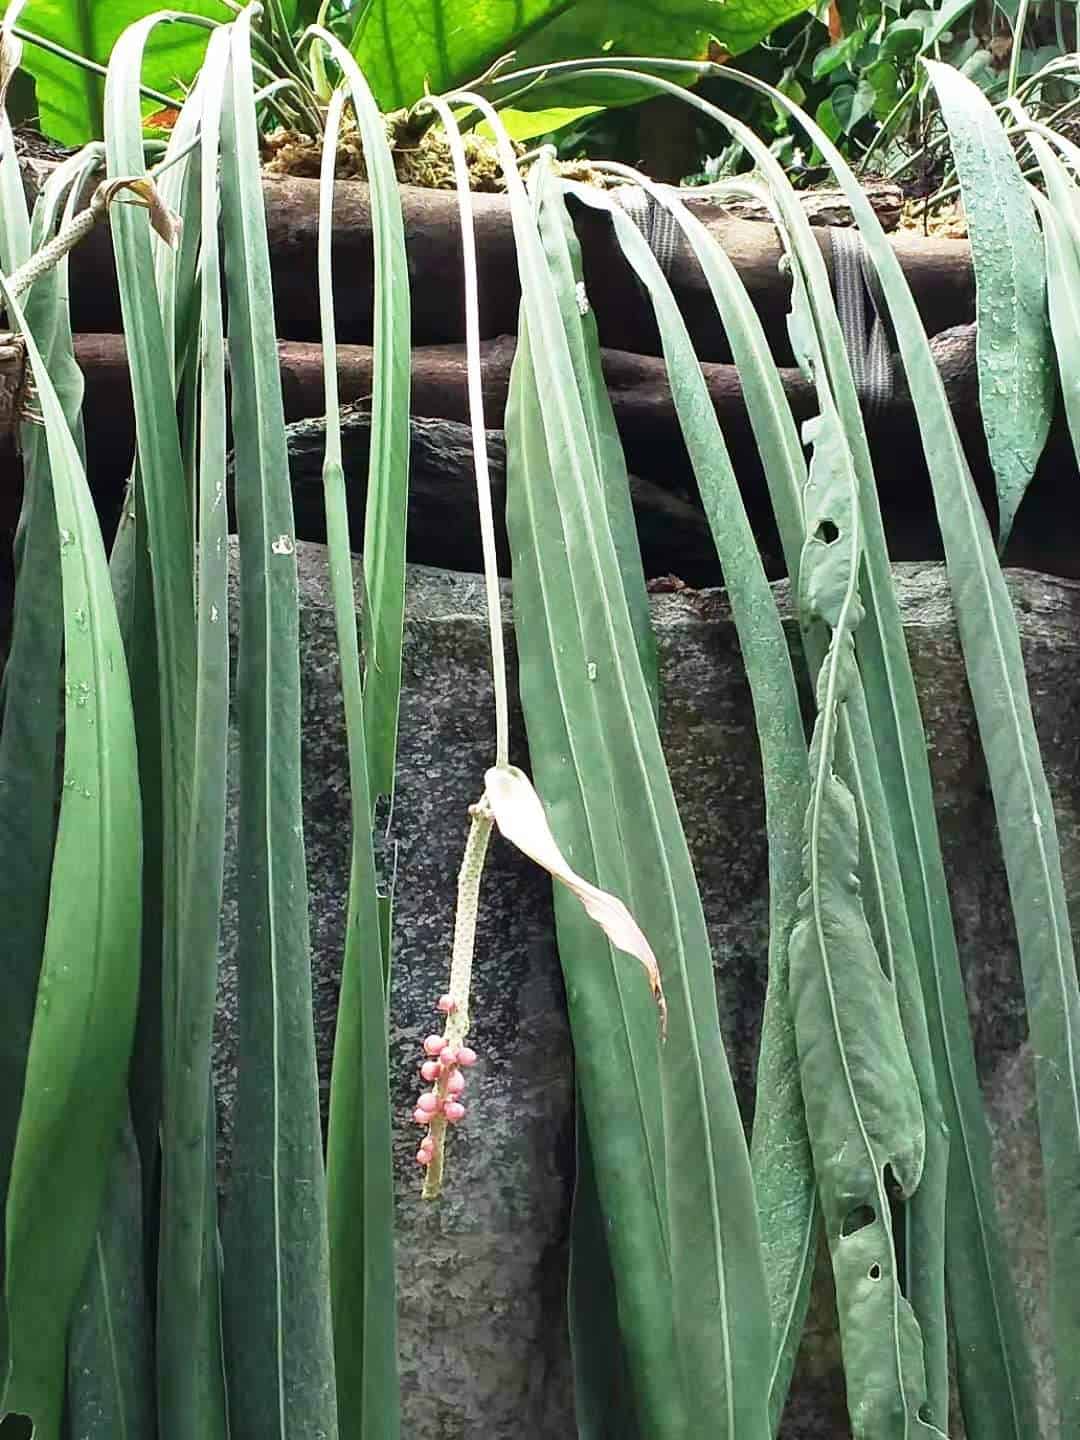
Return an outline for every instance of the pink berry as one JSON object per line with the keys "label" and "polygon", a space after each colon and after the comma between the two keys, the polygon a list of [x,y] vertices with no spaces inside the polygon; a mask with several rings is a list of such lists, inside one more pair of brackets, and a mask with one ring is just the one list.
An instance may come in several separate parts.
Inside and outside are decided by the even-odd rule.
{"label": "pink berry", "polygon": [[423,1048],[426,1054],[431,1057],[438,1057],[443,1050],[446,1044],[444,1037],[436,1034],[432,1034],[427,1037],[423,1043]]}
{"label": "pink berry", "polygon": [[416,1152],[416,1162],[422,1166],[426,1167],[430,1165],[432,1158],[432,1152],[422,1147]]}
{"label": "pink berry", "polygon": [[420,1070],[421,1075],[424,1080],[429,1083],[435,1081],[438,1077],[440,1069],[438,1062],[433,1059],[424,1062]]}
{"label": "pink berry", "polygon": [[413,1112],[413,1119],[416,1124],[426,1126],[430,1124],[432,1117],[430,1113],[418,1107]]}
{"label": "pink berry", "polygon": [[465,1106],[457,1101],[451,1100],[445,1103],[444,1112],[445,1116],[448,1122],[455,1124],[463,1118],[465,1114]]}
{"label": "pink berry", "polygon": [[457,1056],[457,1063],[463,1067],[467,1068],[473,1066],[477,1061],[477,1053],[471,1048],[467,1046],[462,1046],[458,1049]]}
{"label": "pink berry", "polygon": [[457,1008],[456,1003],[452,996],[448,993],[444,993],[439,998],[437,1002],[437,1009],[446,1014],[451,1014]]}
{"label": "pink berry", "polygon": [[439,1100],[437,1095],[432,1092],[423,1092],[419,1097],[417,1104],[417,1110],[430,1116],[439,1108]]}
{"label": "pink berry", "polygon": [[443,1066],[447,1068],[451,1067],[457,1063],[458,1055],[458,1051],[456,1047],[451,1044],[446,1044],[440,1053],[440,1059]]}
{"label": "pink berry", "polygon": [[452,1096],[457,1096],[465,1089],[465,1077],[458,1071],[454,1071],[449,1076],[446,1087],[448,1094]]}

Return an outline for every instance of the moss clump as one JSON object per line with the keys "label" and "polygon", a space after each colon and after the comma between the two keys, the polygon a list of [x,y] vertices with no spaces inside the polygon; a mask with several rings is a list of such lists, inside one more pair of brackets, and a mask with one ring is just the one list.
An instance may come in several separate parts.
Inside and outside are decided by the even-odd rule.
{"label": "moss clump", "polygon": [[[434,189],[453,189],[455,181],[449,145],[441,127],[431,126],[420,131],[406,111],[390,113],[385,118],[385,128],[399,182]],[[296,131],[281,128],[270,132],[263,139],[263,168],[268,173],[317,178],[321,170],[322,142]],[[496,192],[504,188],[495,142],[470,132],[463,137],[472,191]],[[346,124],[340,133],[335,174],[340,179],[367,179],[359,135],[353,124]]]}

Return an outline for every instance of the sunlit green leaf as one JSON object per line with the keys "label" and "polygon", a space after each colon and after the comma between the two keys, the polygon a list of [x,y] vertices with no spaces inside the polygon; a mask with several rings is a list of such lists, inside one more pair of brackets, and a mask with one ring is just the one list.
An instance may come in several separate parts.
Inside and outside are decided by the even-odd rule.
{"label": "sunlit green leaf", "polygon": [[[19,17],[20,28],[104,66],[108,61],[116,42],[127,26],[164,8],[159,0],[29,0]],[[35,77],[40,129],[65,145],[79,145],[103,135],[104,78],[26,41],[23,67]],[[204,54],[210,31],[185,24],[159,26],[149,45],[142,75],[145,84],[180,98],[195,76]],[[223,0],[184,0],[181,10],[225,23],[233,17]]]}
{"label": "sunlit green leaf", "polygon": [[429,89],[438,92],[476,78],[493,61],[513,49],[521,37],[562,10],[574,0],[470,0],[466,6],[451,0],[373,0],[363,8],[350,47],[383,109],[412,104]]}
{"label": "sunlit green leaf", "polygon": [[[352,47],[383,106],[407,105],[423,94],[425,81],[436,91],[473,80],[494,60],[514,50],[517,65],[526,66],[593,54],[707,57],[713,39],[732,55],[742,54],[784,21],[806,9],[805,0],[616,0],[472,0],[468,14],[450,0],[373,0],[358,24]],[[547,87],[535,103],[571,107],[640,97],[642,88],[587,80],[563,87]],[[527,108],[533,103],[525,96],[520,103]]]}

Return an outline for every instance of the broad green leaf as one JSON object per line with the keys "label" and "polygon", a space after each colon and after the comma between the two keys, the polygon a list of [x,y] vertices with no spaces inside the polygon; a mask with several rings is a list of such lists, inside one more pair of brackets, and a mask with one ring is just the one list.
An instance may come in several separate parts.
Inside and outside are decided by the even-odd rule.
{"label": "broad green leaf", "polygon": [[[542,65],[584,55],[604,53],[705,58],[713,38],[734,56],[748,50],[780,24],[807,8],[803,0],[617,0],[472,0],[467,12],[449,0],[373,0],[360,17],[351,47],[383,108],[412,104],[428,89],[438,92],[477,78],[494,61],[512,51],[521,66]],[[544,89],[543,108],[578,107],[641,98],[642,88],[585,82],[557,90]],[[523,96],[520,108],[531,109],[531,101]]]}
{"label": "broad green leaf", "polygon": [[[616,0],[579,0],[516,46],[516,64],[524,67],[549,64],[582,56],[606,54],[705,59],[714,40],[733,57],[748,51],[784,21],[808,9],[803,0]],[[640,86],[586,78],[570,85],[548,84],[517,102],[525,110],[535,103],[543,106],[622,103],[643,98],[648,92]]]}
{"label": "broad green leaf", "polygon": [[522,693],[534,767],[559,844],[598,885],[622,898],[656,949],[668,1002],[668,1040],[661,1047],[647,984],[581,928],[560,893],[555,899],[560,943],[601,1202],[621,1222],[609,1230],[623,1336],[641,1425],[652,1436],[685,1435],[693,1417],[707,1413],[717,1435],[767,1435],[768,1314],[748,1159],[719,1031],[714,981],[703,917],[634,640],[621,576],[556,297],[508,145],[502,144],[522,277],[523,307],[507,423],[511,435],[509,510]]}
{"label": "broad green leaf", "polygon": [[[959,633],[995,803],[1019,943],[1036,1077],[1050,1241],[1054,1343],[1063,1433],[1072,1434],[1080,1424],[1080,1288],[1076,1276],[1075,1236],[1080,1228],[1080,1108],[1076,1057],[1080,1050],[1080,1003],[1054,814],[1036,738],[1015,619],[987,525],[918,313],[890,244],[848,165],[805,116],[798,116],[843,188],[879,275],[895,329],[923,439],[948,566]],[[1031,1401],[1000,1289],[991,1301],[1009,1370],[961,1374],[969,1429],[980,1434],[1033,1434],[1033,1425],[1016,1417]],[[988,1316],[965,1317],[958,1348],[962,1368],[972,1362],[965,1335],[984,1336]],[[960,1298],[969,1303],[973,1276],[956,1272],[950,1259],[949,1276],[954,1315]]]}
{"label": "broad green leaf", "polygon": [[948,0],[936,11],[924,31],[919,53],[927,53],[937,41],[943,37],[974,5],[975,0]]}
{"label": "broad green leaf", "polygon": [[126,1114],[114,1156],[101,1224],[92,1247],[72,1321],[69,1345],[67,1398],[69,1433],[78,1440],[151,1440],[155,1433],[153,1367],[148,1297],[145,1285],[142,1210],[142,1189],[138,1147]]}
{"label": "broad green leaf", "polygon": [[[160,0],[28,0],[17,22],[27,36],[38,36],[101,66],[106,65],[121,34],[133,23],[163,9]],[[35,79],[40,129],[64,145],[79,145],[103,135],[104,80],[97,74],[31,43],[27,37],[24,53],[24,67]],[[210,31],[188,24],[162,25],[150,43],[141,76],[146,85],[181,98],[200,67]],[[233,17],[229,7],[221,0],[185,0],[181,11],[226,24]]]}
{"label": "broad green leaf", "polygon": [[464,81],[477,78],[493,61],[514,49],[521,38],[576,0],[469,0],[467,7],[450,0],[370,0],[361,13],[349,46],[383,110],[411,105],[428,90],[438,93]]}
{"label": "broad green leaf", "polygon": [[222,205],[240,565],[240,636],[236,693],[241,756],[238,842],[243,860],[239,897],[237,1082],[232,1167],[224,1230],[225,1361],[229,1384],[243,1402],[230,1407],[231,1434],[238,1440],[286,1440],[297,1433],[337,1437],[325,1190],[313,1027],[310,957],[300,784],[299,586],[252,78],[249,12],[242,12],[233,26],[232,60],[222,127]]}
{"label": "broad green leaf", "polygon": [[[409,302],[400,201],[381,118],[354,60],[335,40],[323,37],[345,75],[345,86],[331,99],[324,142],[319,225],[319,280],[327,422],[323,476],[330,575],[334,599],[349,758],[352,840],[346,935],[331,1081],[327,1155],[327,1202],[338,1410],[341,1435],[359,1440],[375,1432],[394,1440],[400,1429],[394,1258],[394,1198],[386,1016],[390,937],[387,912],[381,910],[373,842],[372,767],[392,789],[396,741],[404,570],[394,563],[382,567],[383,582],[377,589],[365,567],[366,594],[379,596],[379,614],[370,624],[374,641],[367,658],[367,692],[362,692],[352,556],[342,455],[333,297],[332,242],[333,175],[339,125],[346,97],[351,97],[365,151],[376,229],[376,334],[367,523],[365,539],[385,559],[404,554],[404,509],[408,482]],[[380,640],[388,650],[386,674],[375,676],[373,668]]]}
{"label": "broad green leaf", "polygon": [[1044,449],[1053,415],[1055,392],[1050,326],[1047,313],[1046,266],[1033,204],[1009,140],[990,103],[975,84],[947,65],[924,59],[948,129],[968,225],[976,284],[977,350],[980,408],[996,482],[999,511],[999,548],[1004,548],[1017,510]]}
{"label": "broad green leaf", "polygon": [[[544,135],[557,132],[598,111],[600,107],[586,105],[552,107],[533,111],[511,108],[500,109],[499,114],[504,127],[512,140],[525,141]],[[490,130],[484,125],[478,127],[478,132],[490,137]]]}
{"label": "broad green leaf", "polygon": [[63,591],[65,670],[63,783],[43,955],[6,1209],[6,1291],[9,1355],[2,1406],[33,1417],[40,1440],[53,1440],[59,1433],[64,1389],[66,1328],[94,1237],[121,1119],[138,984],[140,825],[134,728],[121,640],[97,518],[69,424],[23,316],[0,279],[10,324],[25,335],[43,417],[52,476]]}

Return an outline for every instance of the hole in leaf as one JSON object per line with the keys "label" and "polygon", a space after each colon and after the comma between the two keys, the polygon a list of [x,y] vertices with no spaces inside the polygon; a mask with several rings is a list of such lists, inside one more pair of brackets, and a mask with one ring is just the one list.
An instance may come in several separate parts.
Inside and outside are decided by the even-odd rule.
{"label": "hole in leaf", "polygon": [[826,519],[821,521],[815,532],[815,537],[826,545],[832,545],[839,537],[839,529],[833,521]]}
{"label": "hole in leaf", "polygon": [[875,1262],[870,1268],[868,1272],[868,1278],[873,1281],[877,1281],[881,1279],[882,1272],[880,1264]]}
{"label": "hole in leaf", "polygon": [[928,1402],[924,1402],[918,1409],[917,1414],[918,1419],[924,1423],[928,1424],[932,1423],[931,1408]]}
{"label": "hole in leaf", "polygon": [[849,1211],[843,1222],[841,1229],[841,1236],[845,1238],[855,1234],[875,1222],[876,1212],[872,1206],[864,1204],[856,1207]]}
{"label": "hole in leaf", "polygon": [[31,1440],[33,1428],[33,1423],[28,1416],[11,1413],[0,1419],[0,1440]]}

